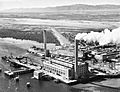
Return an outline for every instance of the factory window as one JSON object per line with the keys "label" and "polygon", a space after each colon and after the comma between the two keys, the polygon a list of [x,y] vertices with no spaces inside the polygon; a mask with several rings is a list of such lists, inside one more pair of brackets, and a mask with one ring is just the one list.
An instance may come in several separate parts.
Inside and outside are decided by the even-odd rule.
{"label": "factory window", "polygon": [[52,72],[53,71],[53,67],[51,67]]}
{"label": "factory window", "polygon": [[56,68],[54,68],[55,73],[56,72]]}
{"label": "factory window", "polygon": [[54,72],[56,72],[56,69],[54,67]]}
{"label": "factory window", "polygon": [[61,75],[60,71],[59,74],[60,75]]}
{"label": "factory window", "polygon": [[46,66],[43,67],[46,69]]}
{"label": "factory window", "polygon": [[57,73],[59,74],[59,70]]}
{"label": "factory window", "polygon": [[53,67],[53,71],[54,73],[54,69]]}
{"label": "factory window", "polygon": [[54,68],[55,73],[56,72],[56,68]]}
{"label": "factory window", "polygon": [[52,68],[51,66],[51,71],[53,71]]}
{"label": "factory window", "polygon": [[63,73],[61,70],[60,74],[62,75]]}
{"label": "factory window", "polygon": [[58,72],[58,70],[56,69],[57,74]]}
{"label": "factory window", "polygon": [[62,72],[60,70],[60,75],[62,75]]}
{"label": "factory window", "polygon": [[50,67],[47,68],[50,70]]}
{"label": "factory window", "polygon": [[59,75],[60,73],[60,71],[58,70]]}
{"label": "factory window", "polygon": [[65,72],[61,73],[64,75],[65,75]]}
{"label": "factory window", "polygon": [[62,75],[63,74],[61,70],[60,74]]}
{"label": "factory window", "polygon": [[51,68],[51,73],[52,71],[52,66]]}
{"label": "factory window", "polygon": [[54,71],[54,68],[52,66],[52,71]]}
{"label": "factory window", "polygon": [[58,72],[58,69],[56,69],[56,72]]}
{"label": "factory window", "polygon": [[61,71],[59,71],[59,74],[61,74]]}
{"label": "factory window", "polygon": [[59,72],[60,74],[60,69],[58,70]]}
{"label": "factory window", "polygon": [[46,67],[49,69],[49,66]]}
{"label": "factory window", "polygon": [[59,71],[58,69],[58,73],[59,75]]}

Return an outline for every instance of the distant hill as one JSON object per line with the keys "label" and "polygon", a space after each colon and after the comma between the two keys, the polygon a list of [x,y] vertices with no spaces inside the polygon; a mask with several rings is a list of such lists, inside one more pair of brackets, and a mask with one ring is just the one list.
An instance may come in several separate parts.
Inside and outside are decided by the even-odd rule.
{"label": "distant hill", "polygon": [[74,4],[76,5],[59,6],[54,7],[40,8],[21,8],[5,10],[2,12],[0,12],[0,18],[29,18],[44,19],[61,20],[79,20],[96,21],[104,21],[115,22],[119,22],[120,20],[120,5],[112,5],[108,4],[104,5],[91,5],[79,4]]}
{"label": "distant hill", "polygon": [[4,12],[54,12],[59,11],[60,12],[64,11],[77,10],[96,10],[111,9],[120,9],[120,5],[112,5],[108,4],[104,5],[92,5],[78,4],[74,4],[76,5],[72,5],[60,6],[53,7],[41,8],[19,8],[7,10],[4,10]]}

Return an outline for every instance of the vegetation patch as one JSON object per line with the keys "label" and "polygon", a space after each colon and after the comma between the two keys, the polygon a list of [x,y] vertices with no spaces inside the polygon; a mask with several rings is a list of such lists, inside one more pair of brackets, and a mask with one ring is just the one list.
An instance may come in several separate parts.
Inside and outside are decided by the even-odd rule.
{"label": "vegetation patch", "polygon": [[[36,41],[40,43],[43,43],[43,32],[41,31],[34,31],[36,32],[32,31],[23,31],[19,30],[15,29],[17,30],[11,29],[0,29],[0,37],[2,38],[11,37],[17,39],[22,39]],[[60,45],[60,44],[56,37],[49,31],[48,30],[46,34],[47,36],[47,43],[55,43],[56,45]]]}

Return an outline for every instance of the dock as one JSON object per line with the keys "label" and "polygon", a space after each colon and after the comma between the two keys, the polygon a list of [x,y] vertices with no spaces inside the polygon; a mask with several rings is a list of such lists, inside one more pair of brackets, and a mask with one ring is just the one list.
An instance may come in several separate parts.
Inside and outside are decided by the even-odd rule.
{"label": "dock", "polygon": [[42,68],[38,66],[33,65],[35,64],[32,65],[28,63],[26,64],[19,62],[20,61],[14,58],[10,59],[8,59],[9,62],[15,66],[20,66],[25,68],[14,71],[4,71],[4,74],[10,77],[12,77],[16,75],[27,74],[27,73],[31,73],[35,70]]}
{"label": "dock", "polygon": [[29,64],[20,63],[17,59],[10,59],[9,61],[10,63],[19,65],[27,68],[35,70],[39,70],[41,67],[42,66],[37,66]]}
{"label": "dock", "polygon": [[10,77],[14,77],[13,76],[22,74],[31,73],[35,70],[33,69],[21,69],[23,70],[10,71],[4,71],[4,74]]}

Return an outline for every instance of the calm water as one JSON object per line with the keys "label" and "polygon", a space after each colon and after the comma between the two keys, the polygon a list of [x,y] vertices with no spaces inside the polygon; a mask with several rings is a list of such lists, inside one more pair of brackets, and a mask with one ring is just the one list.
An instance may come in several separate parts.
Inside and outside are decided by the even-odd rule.
{"label": "calm water", "polygon": [[[120,90],[118,89],[103,87],[90,84],[80,84],[69,86],[71,85],[65,85],[67,84],[61,83],[57,84],[55,83],[51,80],[52,81],[47,81],[32,79],[30,78],[34,75],[30,74],[20,75],[20,80],[17,84],[13,78],[9,78],[2,73],[4,72],[0,73],[0,92],[120,92]],[[4,70],[2,71],[7,70],[10,68],[9,64],[8,64],[4,61],[5,62],[1,61],[0,63],[0,67]],[[32,87],[31,88],[27,88],[26,85],[27,82],[30,82]]]}

